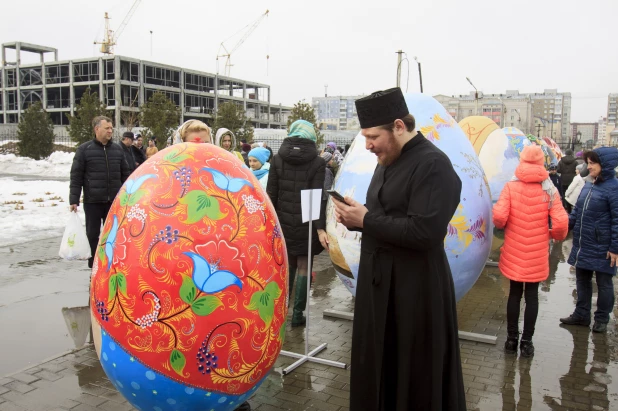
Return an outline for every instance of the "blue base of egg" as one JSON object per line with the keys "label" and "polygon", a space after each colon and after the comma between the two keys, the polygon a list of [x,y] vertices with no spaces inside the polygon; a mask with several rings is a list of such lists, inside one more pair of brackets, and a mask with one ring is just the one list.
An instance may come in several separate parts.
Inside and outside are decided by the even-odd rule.
{"label": "blue base of egg", "polygon": [[248,392],[241,395],[233,395],[211,392],[186,386],[153,371],[138,361],[119,346],[103,329],[100,359],[103,369],[114,386],[134,407],[141,411],[233,411],[252,395],[263,382],[265,378],[260,381]]}

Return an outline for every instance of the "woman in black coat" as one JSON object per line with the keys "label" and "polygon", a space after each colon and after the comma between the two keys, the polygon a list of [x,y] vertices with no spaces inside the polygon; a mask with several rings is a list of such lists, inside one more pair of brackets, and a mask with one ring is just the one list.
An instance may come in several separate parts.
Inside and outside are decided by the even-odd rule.
{"label": "woman in black coat", "polygon": [[[325,162],[318,154],[316,143],[316,133],[313,125],[305,120],[298,120],[291,125],[289,135],[283,142],[278,152],[271,161],[271,165],[267,187],[267,192],[276,210],[286,243],[289,263],[289,298],[290,298],[296,276],[295,300],[293,309],[292,326],[305,325],[306,319],[303,315],[307,300],[308,255],[308,223],[302,223],[301,190],[310,189],[323,189],[325,177]],[[319,220],[313,222],[312,245],[312,257],[320,253],[327,244],[324,210],[322,208]]]}

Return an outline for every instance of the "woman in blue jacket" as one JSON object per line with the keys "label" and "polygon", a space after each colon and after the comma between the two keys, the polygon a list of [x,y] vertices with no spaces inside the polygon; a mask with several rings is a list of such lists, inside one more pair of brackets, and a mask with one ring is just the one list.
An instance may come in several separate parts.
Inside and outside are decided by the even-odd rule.
{"label": "woman in blue jacket", "polygon": [[616,273],[616,261],[618,257],[618,181],[614,170],[618,165],[618,149],[613,147],[601,147],[584,154],[584,160],[588,165],[589,175],[575,206],[569,217],[569,228],[573,230],[573,244],[568,263],[576,267],[577,304],[574,312],[568,317],[559,319],[563,323],[569,325],[580,325],[588,327],[591,321],[592,276],[595,272],[598,289],[597,309],[594,315],[593,332],[605,332],[614,303],[613,277]]}

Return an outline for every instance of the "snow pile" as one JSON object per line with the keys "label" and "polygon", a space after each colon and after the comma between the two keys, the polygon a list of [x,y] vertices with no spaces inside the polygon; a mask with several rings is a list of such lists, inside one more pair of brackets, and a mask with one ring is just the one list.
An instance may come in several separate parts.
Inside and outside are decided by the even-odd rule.
{"label": "snow pile", "polygon": [[30,175],[69,178],[71,166],[73,161],[74,153],[70,153],[58,151],[53,153],[46,159],[37,161],[26,157],[19,157],[13,154],[8,154],[0,155],[0,174],[7,174]]}
{"label": "snow pile", "polygon": [[[3,234],[0,238],[0,246],[12,245],[34,240],[57,237],[62,235],[70,213],[68,200],[69,194],[69,183],[65,181],[15,181],[12,177],[0,178],[1,191],[0,189],[0,229]],[[57,161],[65,161],[59,156],[55,156],[47,163],[52,164]],[[78,208],[81,221],[85,221],[82,206]]]}

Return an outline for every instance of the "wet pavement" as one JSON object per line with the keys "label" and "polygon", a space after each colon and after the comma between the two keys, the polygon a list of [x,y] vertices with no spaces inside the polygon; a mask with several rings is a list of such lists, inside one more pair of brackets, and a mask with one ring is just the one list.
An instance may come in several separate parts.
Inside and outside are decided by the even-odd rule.
{"label": "wet pavement", "polygon": [[[575,274],[564,261],[570,251],[571,241],[551,245],[551,276],[540,286],[539,313],[534,341],[537,353],[531,360],[504,353],[508,283],[495,267],[487,267],[474,287],[458,304],[460,330],[498,336],[498,345],[461,341],[462,364],[469,410],[603,410],[618,409],[618,340],[615,317],[611,318],[607,334],[594,334],[586,327],[560,327],[558,318],[572,313],[575,300]],[[130,406],[107,379],[99,364],[92,345],[49,360],[44,359],[74,347],[61,311],[64,306],[81,306],[87,299],[88,275],[84,262],[65,262],[56,258],[58,238],[0,250],[0,326],[2,330],[0,374],[14,373],[0,380],[0,410],[131,410]],[[349,395],[349,371],[309,362],[283,377],[282,369],[292,363],[293,359],[280,356],[272,372],[250,401],[255,410],[308,410],[347,411]],[[334,273],[326,256],[318,256],[316,263],[316,278],[312,295],[311,312],[310,349],[326,341],[329,347],[319,357],[350,363],[352,323],[348,321],[322,318],[322,311],[327,308],[352,312],[353,299]],[[299,352],[304,351],[304,329],[288,327],[284,350]]]}

